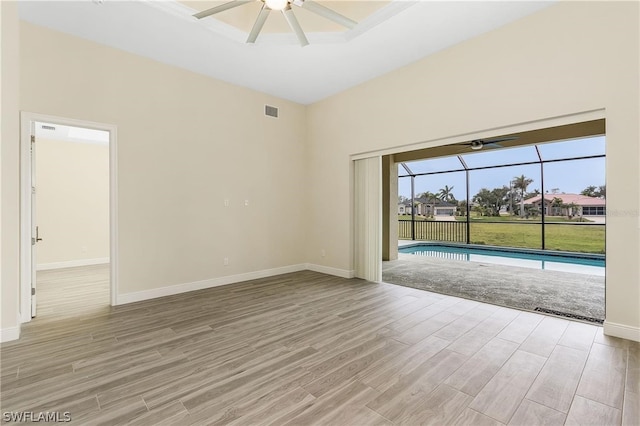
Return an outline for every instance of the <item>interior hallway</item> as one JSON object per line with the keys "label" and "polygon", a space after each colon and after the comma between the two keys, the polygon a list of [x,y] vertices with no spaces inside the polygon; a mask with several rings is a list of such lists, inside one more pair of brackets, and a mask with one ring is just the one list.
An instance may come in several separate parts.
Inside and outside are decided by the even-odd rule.
{"label": "interior hallway", "polygon": [[109,264],[96,265],[59,269],[37,271],[36,279],[37,289],[37,317],[32,321],[48,321],[56,319],[71,318],[78,316],[108,312],[110,308],[109,275]]}

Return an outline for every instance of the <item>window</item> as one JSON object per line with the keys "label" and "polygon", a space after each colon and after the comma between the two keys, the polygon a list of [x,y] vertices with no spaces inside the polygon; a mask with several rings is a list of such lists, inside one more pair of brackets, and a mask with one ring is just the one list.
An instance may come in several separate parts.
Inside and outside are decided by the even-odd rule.
{"label": "window", "polygon": [[583,217],[584,216],[603,216],[607,213],[604,206],[584,206],[582,210]]}

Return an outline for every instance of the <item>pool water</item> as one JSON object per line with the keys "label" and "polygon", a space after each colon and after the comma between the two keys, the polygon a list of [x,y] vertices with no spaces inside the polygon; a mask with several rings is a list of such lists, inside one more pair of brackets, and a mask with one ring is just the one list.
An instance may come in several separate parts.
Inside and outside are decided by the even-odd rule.
{"label": "pool water", "polygon": [[538,252],[532,250],[504,249],[453,246],[437,244],[418,244],[399,248],[399,252],[417,255],[476,262],[549,270],[604,276],[605,268],[605,256],[576,254],[576,256]]}

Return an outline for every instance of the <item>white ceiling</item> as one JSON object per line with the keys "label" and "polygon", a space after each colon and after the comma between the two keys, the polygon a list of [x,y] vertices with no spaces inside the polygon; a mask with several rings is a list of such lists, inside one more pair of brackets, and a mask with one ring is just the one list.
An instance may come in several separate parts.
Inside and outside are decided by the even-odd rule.
{"label": "white ceiling", "polygon": [[309,45],[301,48],[293,34],[261,34],[256,44],[245,44],[247,33],[211,17],[199,21],[191,16],[194,11],[177,1],[119,1],[111,0],[57,1],[23,1],[19,3],[20,18],[29,22],[57,30],[219,79],[303,104],[309,104],[386,73],[453,45],[504,25],[549,6],[555,1],[394,1],[360,23],[352,30],[336,33],[308,33]]}

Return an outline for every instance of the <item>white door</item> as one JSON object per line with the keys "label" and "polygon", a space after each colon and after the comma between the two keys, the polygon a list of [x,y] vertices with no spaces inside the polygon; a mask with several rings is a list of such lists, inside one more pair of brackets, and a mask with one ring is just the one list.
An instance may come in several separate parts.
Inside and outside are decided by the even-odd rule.
{"label": "white door", "polygon": [[40,241],[36,217],[36,150],[35,127],[35,122],[31,122],[30,154],[31,170],[31,316],[36,317],[36,263],[36,245],[38,241]]}

